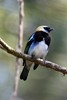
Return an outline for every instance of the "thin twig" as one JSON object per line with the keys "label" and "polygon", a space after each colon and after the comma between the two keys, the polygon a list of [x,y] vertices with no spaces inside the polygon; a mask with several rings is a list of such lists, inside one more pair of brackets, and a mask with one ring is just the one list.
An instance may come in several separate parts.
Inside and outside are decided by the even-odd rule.
{"label": "thin twig", "polygon": [[64,75],[67,74],[67,68],[65,67],[63,67],[59,65],[52,62],[48,61],[47,60],[43,61],[39,59],[32,59],[31,56],[25,54],[17,51],[12,48],[8,45],[0,38],[0,44],[5,48],[6,52],[7,52],[12,55],[16,57],[20,58],[31,61],[32,62],[39,64],[45,67],[50,68],[56,71],[63,73]]}
{"label": "thin twig", "polygon": [[[24,10],[24,1],[23,0],[19,0],[19,8],[20,6],[19,15],[19,26],[18,39],[17,49],[15,49],[19,52],[21,52],[22,48],[23,36],[23,24]],[[19,81],[19,75],[20,73],[19,72],[20,68],[19,70],[20,66],[19,68],[20,64],[20,61],[18,57],[16,59],[16,68],[15,77],[15,81],[13,89],[13,100],[16,100],[17,96],[18,87]]]}

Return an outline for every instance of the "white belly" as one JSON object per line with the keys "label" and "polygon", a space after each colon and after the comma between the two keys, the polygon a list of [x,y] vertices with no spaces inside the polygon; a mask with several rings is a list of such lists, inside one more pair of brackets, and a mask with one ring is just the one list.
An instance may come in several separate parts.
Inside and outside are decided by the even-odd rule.
{"label": "white belly", "polygon": [[48,51],[48,46],[44,43],[46,42],[43,41],[39,42],[40,43],[37,42],[34,47],[34,43],[33,42],[29,50],[28,54],[30,55],[34,55],[34,57],[39,58],[43,58],[47,55]]}

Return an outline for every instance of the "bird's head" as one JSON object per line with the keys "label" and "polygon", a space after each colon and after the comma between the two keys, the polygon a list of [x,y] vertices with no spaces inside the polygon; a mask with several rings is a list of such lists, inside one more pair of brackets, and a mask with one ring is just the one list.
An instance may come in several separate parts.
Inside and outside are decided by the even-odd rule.
{"label": "bird's head", "polygon": [[51,32],[52,30],[53,32],[53,28],[51,28],[48,26],[41,25],[43,26],[39,26],[36,30],[36,32],[42,31],[43,32],[47,33],[47,34]]}

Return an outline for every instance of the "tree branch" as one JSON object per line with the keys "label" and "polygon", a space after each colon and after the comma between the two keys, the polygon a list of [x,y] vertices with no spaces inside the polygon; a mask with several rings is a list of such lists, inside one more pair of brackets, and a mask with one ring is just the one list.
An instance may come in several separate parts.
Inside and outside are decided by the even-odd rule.
{"label": "tree branch", "polygon": [[[23,39],[23,26],[24,12],[24,0],[18,0],[19,4],[19,21],[18,34],[18,41],[16,50],[19,52],[20,51],[21,52],[22,51]],[[20,67],[20,61],[18,57],[16,57],[16,65],[15,78],[13,89],[13,97],[12,95],[13,99],[11,100],[16,100],[17,98],[18,87],[19,81],[20,69],[19,65]]]}
{"label": "tree branch", "polygon": [[[15,57],[22,58],[22,59],[29,60],[30,61],[36,63],[48,68],[50,68],[56,71],[63,73],[64,75],[67,74],[67,68],[66,67],[63,67],[59,65],[54,63],[46,60],[44,61],[40,59],[35,59],[28,55],[25,54],[17,51],[9,46],[10,46],[5,43],[0,37],[0,45],[2,45],[3,48],[5,48],[5,50],[8,53],[16,57]],[[4,49],[3,49],[4,50]]]}

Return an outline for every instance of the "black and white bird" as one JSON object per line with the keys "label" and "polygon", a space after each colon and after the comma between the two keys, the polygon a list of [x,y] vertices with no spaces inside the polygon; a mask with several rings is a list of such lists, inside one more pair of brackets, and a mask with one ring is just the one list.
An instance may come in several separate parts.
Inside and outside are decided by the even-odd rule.
{"label": "black and white bird", "polygon": [[[50,43],[51,41],[51,37],[50,39],[49,33],[54,29],[49,27],[50,26],[46,26],[42,25],[44,26],[39,26],[35,31],[29,38],[27,44],[25,48],[24,53],[29,55],[33,57],[31,58],[37,58],[35,59],[40,58],[44,60],[48,52]],[[23,60],[23,65],[24,67],[21,73],[20,78],[21,79],[26,80],[30,69],[32,64],[32,62],[25,60]],[[35,70],[38,66],[40,64],[36,64],[35,62],[33,69]]]}

